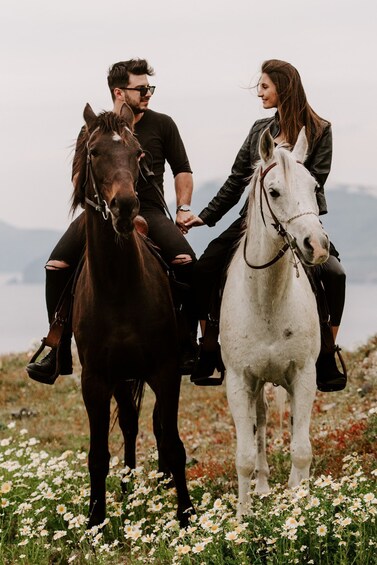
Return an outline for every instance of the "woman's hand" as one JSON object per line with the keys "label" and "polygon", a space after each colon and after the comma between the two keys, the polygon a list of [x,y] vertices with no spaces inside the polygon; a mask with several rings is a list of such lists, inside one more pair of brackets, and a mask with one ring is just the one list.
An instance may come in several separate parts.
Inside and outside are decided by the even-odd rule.
{"label": "woman's hand", "polygon": [[205,224],[202,219],[198,216],[192,215],[184,221],[184,224],[187,230],[188,230],[192,227],[201,226],[205,225]]}

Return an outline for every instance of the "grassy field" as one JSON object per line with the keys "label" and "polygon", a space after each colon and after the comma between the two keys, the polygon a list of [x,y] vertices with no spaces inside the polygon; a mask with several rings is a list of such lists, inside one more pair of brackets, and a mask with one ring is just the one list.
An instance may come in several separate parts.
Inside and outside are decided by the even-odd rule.
{"label": "grassy field", "polygon": [[354,353],[345,352],[349,373],[349,386],[341,393],[318,393],[313,412],[311,435],[314,455],[311,484],[288,494],[285,488],[290,465],[289,454],[288,405],[282,430],[272,401],[269,414],[268,453],[273,491],[267,498],[253,498],[253,516],[241,523],[235,521],[236,477],[234,464],[235,432],[226,401],[225,387],[194,387],[185,376],[182,385],[179,426],[186,449],[189,486],[197,512],[189,531],[180,531],[174,516],[174,491],[161,487],[156,478],[154,443],[151,416],[154,398],[147,388],[144,398],[138,442],[138,469],[126,475],[131,487],[127,505],[120,493],[123,445],[115,419],[110,439],[112,467],[108,483],[108,522],[105,528],[87,532],[85,527],[88,499],[88,479],[86,460],[89,439],[86,413],[81,397],[78,362],[73,377],[60,377],[53,388],[29,380],[24,370],[28,354],[2,356],[0,363],[0,564],[21,563],[180,563],[243,564],[312,563],[367,564],[377,563],[375,516],[377,512],[376,484],[377,380],[377,336]]}

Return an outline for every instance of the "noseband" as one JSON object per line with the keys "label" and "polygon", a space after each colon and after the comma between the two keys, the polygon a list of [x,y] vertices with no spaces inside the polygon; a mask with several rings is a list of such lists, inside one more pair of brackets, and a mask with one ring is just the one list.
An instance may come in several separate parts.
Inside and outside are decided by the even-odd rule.
{"label": "noseband", "polygon": [[[296,238],[291,235],[283,226],[274,213],[271,207],[269,200],[264,184],[264,180],[268,172],[276,166],[277,166],[277,162],[273,162],[263,171],[261,171],[259,180],[260,188],[260,211],[264,225],[266,226],[266,223],[263,211],[263,196],[265,200],[271,216],[274,222],[272,225],[285,242],[284,244],[273,259],[261,265],[254,265],[249,262],[246,256],[247,238],[247,233],[245,237],[243,252],[244,260],[249,267],[253,269],[264,269],[276,263],[286,252],[289,248],[291,250],[293,258],[294,266],[296,270],[296,276],[299,277],[299,273],[295,250],[296,250],[297,246]],[[288,224],[301,216],[312,214],[317,216],[316,212],[308,211],[293,216],[284,223]],[[298,163],[302,164],[301,162],[297,161]]]}

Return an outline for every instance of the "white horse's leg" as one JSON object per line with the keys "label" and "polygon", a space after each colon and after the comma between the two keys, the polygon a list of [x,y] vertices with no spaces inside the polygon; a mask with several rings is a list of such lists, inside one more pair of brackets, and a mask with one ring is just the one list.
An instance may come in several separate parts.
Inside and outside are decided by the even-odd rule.
{"label": "white horse's leg", "polygon": [[[291,444],[290,448],[292,465],[288,485],[291,488],[298,486],[301,481],[309,478],[309,472],[312,459],[312,451],[310,439],[310,423],[313,404],[316,392],[315,375],[306,374],[302,373],[293,386],[293,391],[291,397]],[[314,368],[309,371],[314,371]]]}
{"label": "white horse's leg", "polygon": [[228,403],[235,424],[237,441],[236,458],[236,467],[238,478],[238,502],[237,515],[239,518],[243,515],[250,513],[250,506],[251,502],[250,495],[250,483],[255,469],[256,457],[256,433],[257,427],[256,404],[256,396],[249,385],[244,378],[239,376],[232,369],[227,368],[226,382]]}
{"label": "white horse's leg", "polygon": [[270,491],[268,482],[269,472],[269,468],[266,455],[266,435],[267,413],[267,403],[263,387],[258,396],[256,405],[257,417],[257,443],[256,466],[255,473],[256,471],[256,481],[255,492],[259,494],[265,494]]}

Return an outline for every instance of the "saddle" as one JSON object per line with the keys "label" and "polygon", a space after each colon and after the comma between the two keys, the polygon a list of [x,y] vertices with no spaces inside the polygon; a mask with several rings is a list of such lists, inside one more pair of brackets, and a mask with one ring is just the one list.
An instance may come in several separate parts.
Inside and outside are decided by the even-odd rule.
{"label": "saddle", "polygon": [[[71,328],[72,322],[73,299],[78,278],[81,272],[84,260],[84,254],[83,254],[76,269],[73,273],[66,285],[60,298],[55,313],[54,318],[50,325],[49,331],[46,337],[42,338],[40,347],[31,358],[29,363],[34,363],[46,347],[49,347],[57,350],[57,366],[59,366],[59,350],[62,340],[63,334],[67,334],[67,329]],[[176,310],[180,310],[177,304],[181,302],[180,296],[189,288],[187,285],[176,280],[174,273],[162,257],[159,249],[148,236],[148,225],[146,220],[141,216],[136,216],[134,223],[137,231],[141,236],[142,240],[154,257],[156,257],[164,270],[167,274],[170,285],[173,300]]]}

